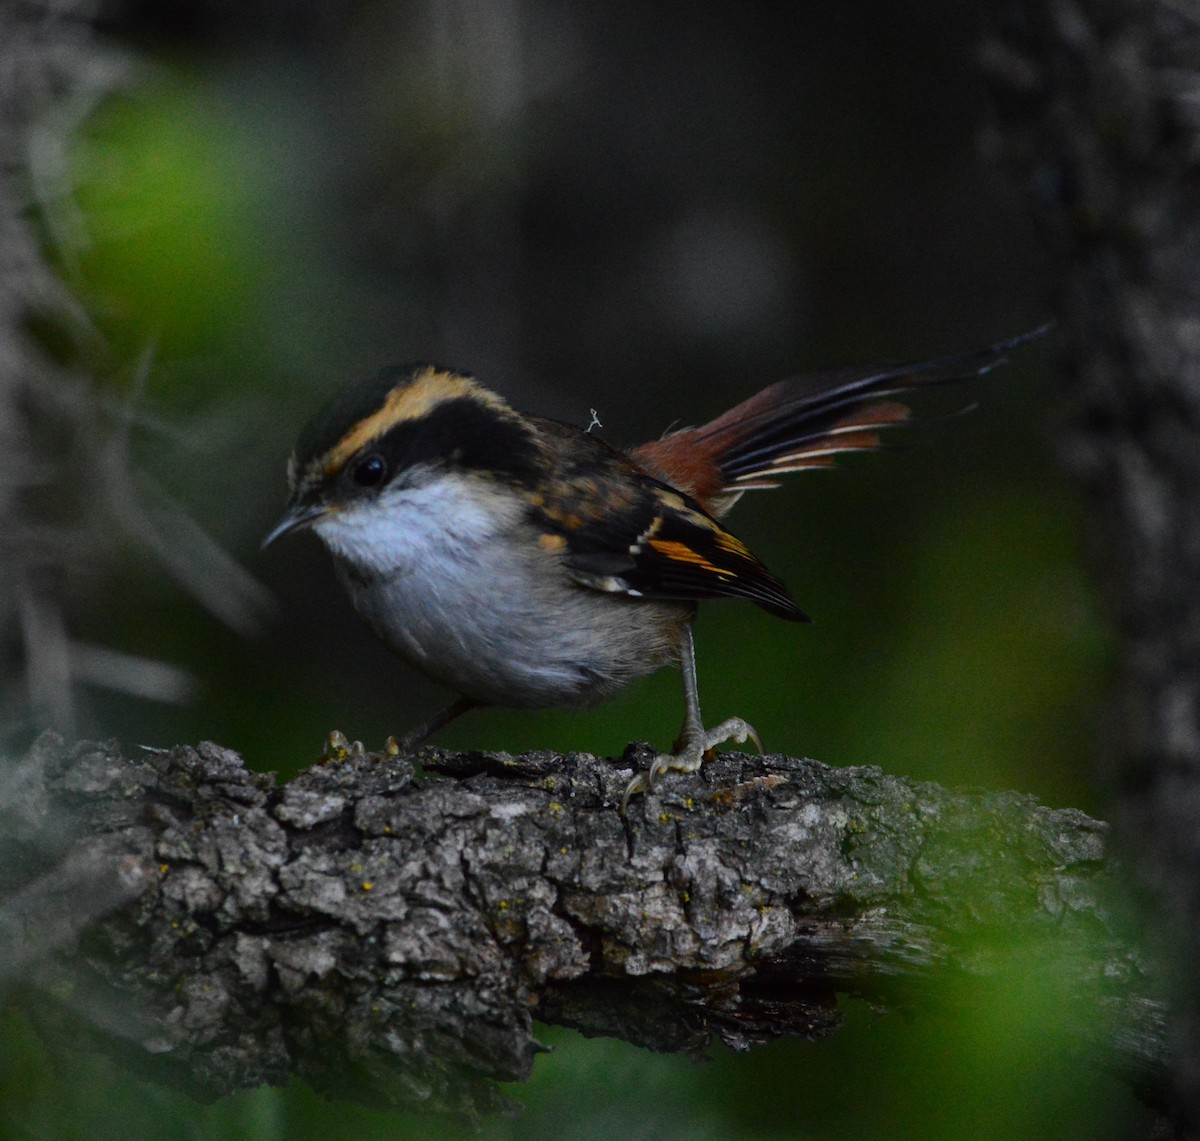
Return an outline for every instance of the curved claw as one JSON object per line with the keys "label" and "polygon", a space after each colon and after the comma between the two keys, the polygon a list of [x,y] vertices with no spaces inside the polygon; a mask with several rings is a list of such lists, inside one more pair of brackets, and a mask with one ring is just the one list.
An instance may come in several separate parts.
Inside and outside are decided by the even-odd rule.
{"label": "curved claw", "polygon": [[639,771],[631,780],[627,786],[620,803],[619,812],[622,817],[626,815],[630,800],[637,794],[648,792],[651,788],[646,774]]}
{"label": "curved claw", "polygon": [[333,729],[328,733],[324,747],[319,757],[319,763],[340,762],[361,756],[364,751],[362,743],[358,741],[351,742],[341,730]]}
{"label": "curved claw", "polygon": [[727,720],[711,730],[705,732],[703,739],[703,752],[706,756],[718,745],[732,741],[740,745],[750,741],[760,755],[764,750],[757,731],[747,722],[738,716]]}
{"label": "curved claw", "polygon": [[690,773],[699,770],[704,759],[712,753],[718,745],[731,741],[740,744],[750,741],[761,755],[763,747],[756,730],[742,718],[734,717],[707,731],[702,730],[690,740],[684,740],[675,754],[656,754],[646,771],[635,774],[629,783],[621,800],[620,813],[625,816],[631,799],[638,794],[651,792],[659,778],[668,772]]}

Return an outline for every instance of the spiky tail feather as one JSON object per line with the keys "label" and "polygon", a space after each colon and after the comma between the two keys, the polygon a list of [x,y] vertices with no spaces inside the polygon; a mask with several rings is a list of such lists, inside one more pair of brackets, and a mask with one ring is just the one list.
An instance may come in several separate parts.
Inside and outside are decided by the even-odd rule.
{"label": "spiky tail feather", "polygon": [[907,405],[887,398],[916,388],[957,382],[984,375],[1005,362],[1006,353],[1046,332],[1044,327],[969,353],[893,367],[846,368],[782,381],[770,386],[706,424],[677,431],[633,449],[632,456],[643,468],[693,496],[717,515],[729,509],[743,491],[777,487],[780,474],[834,465],[836,454],[878,449],[882,430],[904,423],[911,414]]}

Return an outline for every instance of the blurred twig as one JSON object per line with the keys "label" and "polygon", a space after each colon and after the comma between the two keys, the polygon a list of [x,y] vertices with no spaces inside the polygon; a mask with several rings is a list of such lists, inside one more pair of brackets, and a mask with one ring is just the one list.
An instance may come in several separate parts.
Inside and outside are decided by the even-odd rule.
{"label": "blurred twig", "polygon": [[95,378],[115,369],[78,289],[78,256],[89,240],[72,181],[71,149],[81,125],[102,102],[131,81],[131,59],[97,36],[89,21],[94,6],[84,0],[45,0],[0,7],[0,150],[9,159],[0,171],[0,535],[0,578],[9,588],[0,592],[0,709],[5,727],[53,725],[68,731],[76,721],[75,687],[82,681],[158,700],[179,701],[192,687],[180,669],[126,652],[77,644],[73,633],[72,586],[82,573],[97,577],[122,537],[150,553],[187,592],[233,629],[248,632],[268,606],[265,593],[135,462],[129,432],[143,418],[138,410],[103,393]]}

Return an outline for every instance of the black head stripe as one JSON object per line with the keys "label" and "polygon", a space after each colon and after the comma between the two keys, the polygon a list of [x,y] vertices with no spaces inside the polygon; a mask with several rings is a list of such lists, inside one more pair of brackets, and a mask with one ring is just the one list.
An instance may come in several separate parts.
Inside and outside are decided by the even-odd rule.
{"label": "black head stripe", "polygon": [[431,367],[438,371],[452,371],[422,363],[386,367],[335,393],[316,413],[301,432],[295,451],[295,458],[299,471],[304,471],[310,463],[334,447],[354,425],[377,410],[394,389],[412,382]]}
{"label": "black head stripe", "polygon": [[384,455],[392,472],[418,465],[436,465],[461,470],[485,471],[520,484],[533,484],[539,471],[539,452],[532,429],[514,414],[467,397],[445,400],[417,419],[400,421],[372,444],[370,449]]}

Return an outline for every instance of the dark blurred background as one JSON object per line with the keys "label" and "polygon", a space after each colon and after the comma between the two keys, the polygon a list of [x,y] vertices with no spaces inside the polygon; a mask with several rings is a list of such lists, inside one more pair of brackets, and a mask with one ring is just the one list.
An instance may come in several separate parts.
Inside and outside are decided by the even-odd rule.
{"label": "dark blurred background", "polygon": [[[302,423],[333,387],[382,364],[425,358],[473,372],[520,408],[587,425],[594,409],[610,442],[628,445],[715,414],[780,376],[837,364],[901,361],[977,348],[1047,321],[1049,281],[1017,190],[989,166],[988,100],[979,73],[980,9],[964,0],[682,6],[463,0],[156,4],[102,4],[99,41],[133,64],[124,81],[81,117],[69,150],[74,229],[46,222],[48,250],[99,332],[97,385],[128,414],[130,460],[155,495],[213,538],[266,589],[226,567],[241,603],[202,577],[189,592],[126,537],[72,586],[70,626],[85,642],[162,668],[139,685],[76,685],[69,730],[154,745],[213,738],[284,778],[315,758],[331,727],[376,746],[449,699],[377,646],[340,594],[323,551],[307,536],[260,553],[256,545],[284,505],[284,460]],[[1050,804],[1103,810],[1089,767],[1110,646],[1081,565],[1077,501],[1056,465],[1052,333],[983,381],[918,400],[918,420],[877,457],[859,457],[740,504],[732,527],[788,584],[815,624],[796,628],[742,604],[710,604],[698,625],[699,683],[708,720],[745,715],[770,749],[952,784],[1023,789]],[[998,990],[965,984],[900,1021],[852,1005],[836,1038],[690,1062],[547,1030],[556,1052],[539,1060],[523,1118],[490,1129],[496,1137],[1117,1137],[1136,1119],[1131,1094],[1045,1030],[1059,1002],[1027,977]],[[15,1016],[0,1052],[0,1113],[10,1136],[148,1136],[353,1137],[454,1134],[455,1129],[319,1100],[303,1089],[258,1092],[203,1110],[94,1059],[49,1059]],[[669,670],[587,714],[478,712],[443,734],[447,746],[620,752],[629,740],[671,741],[683,713],[679,677]],[[48,351],[77,351],[47,331]]]}

